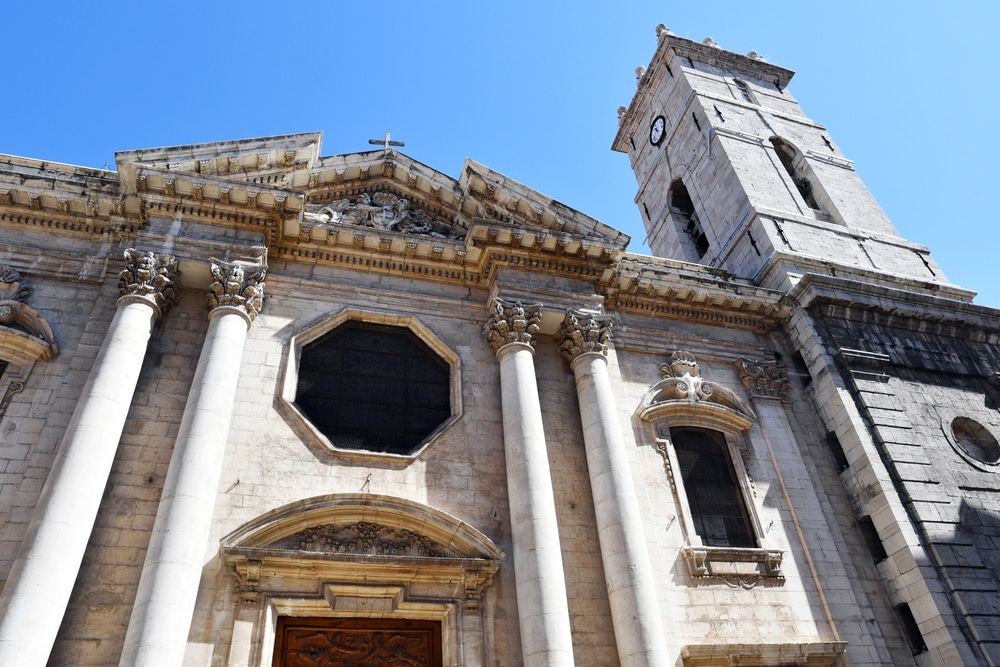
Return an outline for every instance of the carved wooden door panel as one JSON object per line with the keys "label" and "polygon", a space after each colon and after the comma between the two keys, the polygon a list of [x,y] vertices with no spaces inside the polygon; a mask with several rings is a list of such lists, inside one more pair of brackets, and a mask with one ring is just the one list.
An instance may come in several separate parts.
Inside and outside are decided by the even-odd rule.
{"label": "carved wooden door panel", "polygon": [[371,619],[296,618],[282,617],[278,619],[273,667],[442,667],[440,623],[428,621]]}

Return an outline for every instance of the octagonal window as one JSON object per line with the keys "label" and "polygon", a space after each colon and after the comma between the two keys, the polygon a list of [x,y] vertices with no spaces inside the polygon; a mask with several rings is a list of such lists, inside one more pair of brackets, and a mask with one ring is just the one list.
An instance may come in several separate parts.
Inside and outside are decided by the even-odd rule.
{"label": "octagonal window", "polygon": [[450,365],[410,329],[356,320],[348,320],[328,333],[302,347],[294,403],[312,425],[338,449],[405,455],[413,454],[427,438],[452,417]]}

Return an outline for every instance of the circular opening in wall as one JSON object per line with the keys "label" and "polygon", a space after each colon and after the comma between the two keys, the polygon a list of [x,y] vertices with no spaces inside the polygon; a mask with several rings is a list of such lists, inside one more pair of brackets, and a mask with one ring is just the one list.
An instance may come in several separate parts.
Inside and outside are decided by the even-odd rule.
{"label": "circular opening in wall", "polygon": [[963,451],[971,457],[979,461],[992,464],[1000,461],[1000,445],[990,432],[977,422],[971,419],[963,417],[958,417],[952,421],[952,432],[957,442]]}

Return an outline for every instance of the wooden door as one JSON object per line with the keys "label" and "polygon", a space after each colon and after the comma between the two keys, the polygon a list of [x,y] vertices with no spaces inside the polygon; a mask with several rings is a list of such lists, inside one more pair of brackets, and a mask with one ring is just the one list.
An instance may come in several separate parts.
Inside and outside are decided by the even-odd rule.
{"label": "wooden door", "polygon": [[372,619],[309,618],[278,617],[273,667],[442,667],[440,623],[430,621]]}

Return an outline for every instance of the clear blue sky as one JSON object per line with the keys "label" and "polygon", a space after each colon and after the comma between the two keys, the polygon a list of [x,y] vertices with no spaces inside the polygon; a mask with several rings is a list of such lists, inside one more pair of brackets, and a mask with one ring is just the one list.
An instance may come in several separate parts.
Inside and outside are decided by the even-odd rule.
{"label": "clear blue sky", "polygon": [[636,185],[625,156],[610,151],[618,106],[629,102],[635,87],[634,67],[648,64],[655,47],[655,26],[662,21],[678,35],[698,40],[710,35],[724,48],[742,53],[754,49],[770,61],[798,72],[789,87],[810,116],[827,127],[905,238],[926,244],[953,283],[981,292],[975,302],[1000,308],[994,205],[1000,139],[992,127],[1000,94],[994,67],[1000,60],[1000,3],[991,1],[938,3],[889,0],[690,2],[405,2],[15,2],[5,8],[3,91],[0,101],[0,152],[93,167],[113,166],[115,151],[318,130],[324,131],[323,154],[360,151],[389,129],[410,156],[457,178],[467,156],[632,235],[632,251],[648,252],[634,197]]}

